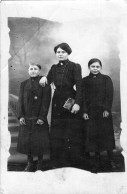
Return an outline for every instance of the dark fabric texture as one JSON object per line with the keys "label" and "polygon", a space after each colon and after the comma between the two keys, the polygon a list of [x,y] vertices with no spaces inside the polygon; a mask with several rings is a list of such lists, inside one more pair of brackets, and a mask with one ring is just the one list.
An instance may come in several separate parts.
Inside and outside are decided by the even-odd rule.
{"label": "dark fabric texture", "polygon": [[36,124],[37,120],[27,120],[26,118],[26,125],[20,126],[18,141],[17,147],[17,151],[24,154],[30,154],[34,156],[38,156],[43,154],[47,152],[48,151],[50,146],[49,145],[49,127],[47,122],[42,125],[40,125]]}
{"label": "dark fabric texture", "polygon": [[[83,113],[87,113],[89,117],[89,120],[84,121],[84,138],[85,150],[88,151],[96,151],[111,150],[115,148],[115,143],[113,125],[111,110],[113,99],[113,84],[111,78],[108,76],[100,73],[96,76],[91,74],[83,79],[82,81],[83,99]],[[103,113],[106,109],[109,113],[109,117],[107,118],[103,118]]]}
{"label": "dark fabric texture", "polygon": [[[31,154],[38,155],[41,150],[41,152],[48,148],[49,146],[49,129],[47,120],[47,116],[49,108],[51,96],[51,89],[49,85],[48,85],[44,88],[39,85],[40,76],[37,77],[31,80],[31,78],[21,83],[19,98],[19,118],[24,117],[26,122],[26,126],[21,126],[20,129],[19,133],[17,150],[22,153],[24,153],[28,154],[30,150]],[[40,119],[44,121],[44,125],[37,125],[36,123],[38,119]]]}
{"label": "dark fabric texture", "polygon": [[[65,99],[67,100],[68,96],[69,97],[75,98],[75,103],[79,104],[79,105],[81,104],[82,96],[82,91],[81,84],[82,80],[81,71],[81,67],[79,64],[72,62],[68,60],[66,60],[62,66],[59,62],[57,65],[53,65],[50,70],[47,76],[48,82],[49,84],[54,83],[54,84],[56,88],[57,92],[55,95],[55,96],[62,92],[64,93],[65,91],[66,95],[66,96],[63,97],[63,94],[60,94],[61,104],[63,104]],[[74,85],[76,85],[76,93],[75,90],[73,88]]]}
{"label": "dark fabric texture", "polygon": [[40,119],[44,121],[47,121],[47,116],[49,108],[51,97],[51,89],[49,85],[46,85],[46,87],[41,87],[39,84],[40,77],[39,76],[35,78],[37,79],[31,79],[31,78],[21,83],[19,95],[19,118],[23,117],[26,118],[36,118]]}
{"label": "dark fabric texture", "polygon": [[[63,106],[66,100],[70,97],[75,99],[75,103],[81,105],[82,96],[81,83],[82,79],[81,78],[81,68],[79,64],[76,64],[68,60],[62,65],[58,64],[52,66],[50,71],[49,72],[47,77],[49,84],[53,82],[56,88],[54,94],[52,102],[52,107],[51,128],[50,132],[51,146],[51,158],[55,158],[56,159],[61,158],[65,159],[68,154],[75,155],[75,157],[78,157],[78,155],[81,155],[82,146],[83,128],[83,122],[81,112],[80,110],[76,115],[71,113],[67,110],[63,108]],[[77,91],[76,89],[76,91],[72,88],[76,84]]]}

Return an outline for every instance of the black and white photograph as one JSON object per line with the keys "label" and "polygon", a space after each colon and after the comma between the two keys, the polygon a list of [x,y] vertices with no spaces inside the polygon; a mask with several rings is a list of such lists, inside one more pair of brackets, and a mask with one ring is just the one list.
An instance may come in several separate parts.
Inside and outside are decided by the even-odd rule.
{"label": "black and white photograph", "polygon": [[19,193],[23,194],[27,193],[36,194],[42,193],[46,194],[74,194],[78,193],[103,194],[116,194],[127,193],[126,175],[127,151],[127,123],[126,118],[127,114],[126,105],[127,92],[126,81],[127,70],[126,47],[127,39],[126,35],[127,31],[127,2],[123,0],[119,1],[110,0],[86,1],[80,1],[75,1],[16,1],[3,1],[1,4],[1,27],[2,31],[1,36],[1,123],[1,177],[2,183],[1,192],[11,194]]}

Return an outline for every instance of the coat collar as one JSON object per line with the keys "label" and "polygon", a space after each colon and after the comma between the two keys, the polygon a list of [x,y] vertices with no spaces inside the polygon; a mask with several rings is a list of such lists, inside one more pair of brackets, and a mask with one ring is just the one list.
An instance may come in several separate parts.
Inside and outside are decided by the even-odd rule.
{"label": "coat collar", "polygon": [[35,77],[30,77],[31,81],[33,82],[37,80],[39,80],[37,79],[41,77],[39,76]]}
{"label": "coat collar", "polygon": [[39,88],[39,84],[40,76],[38,76],[32,80],[32,78],[30,77],[27,82],[26,87],[28,89],[35,88],[33,89],[38,89]]}
{"label": "coat collar", "polygon": [[69,60],[68,58],[67,60],[63,61],[58,61],[60,62],[56,65],[60,66],[64,66],[68,64]]}
{"label": "coat collar", "polygon": [[89,77],[94,78],[95,78],[99,77],[103,74],[99,73],[95,75],[91,73],[90,72]]}

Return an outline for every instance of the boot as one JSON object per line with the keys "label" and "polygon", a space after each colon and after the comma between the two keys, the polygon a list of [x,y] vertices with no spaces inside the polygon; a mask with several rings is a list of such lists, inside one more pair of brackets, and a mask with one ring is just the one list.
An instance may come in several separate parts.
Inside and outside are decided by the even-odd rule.
{"label": "boot", "polygon": [[42,161],[40,160],[38,160],[37,166],[37,170],[42,170]]}
{"label": "boot", "polygon": [[32,162],[28,162],[27,165],[24,170],[26,172],[33,172],[34,171],[34,167]]}
{"label": "boot", "polygon": [[28,155],[28,160],[27,165],[24,170],[26,172],[33,172],[34,170],[33,161],[33,157],[30,155]]}
{"label": "boot", "polygon": [[42,165],[43,157],[41,156],[38,157],[37,170],[42,170]]}
{"label": "boot", "polygon": [[112,160],[110,160],[110,166],[112,171],[115,171],[116,167],[116,165],[114,161]]}
{"label": "boot", "polygon": [[95,162],[93,167],[91,171],[94,173],[96,173],[100,171],[100,165],[101,167],[100,162],[101,164],[100,160],[101,162],[100,153],[99,152],[95,152]]}
{"label": "boot", "polygon": [[111,171],[115,171],[116,167],[116,165],[113,158],[113,151],[107,151],[109,160],[109,164],[111,169]]}

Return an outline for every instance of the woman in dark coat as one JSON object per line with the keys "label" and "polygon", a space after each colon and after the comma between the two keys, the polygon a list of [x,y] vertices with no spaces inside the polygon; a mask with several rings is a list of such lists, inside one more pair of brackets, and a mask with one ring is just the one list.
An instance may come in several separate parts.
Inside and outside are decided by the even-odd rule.
{"label": "woman in dark coat", "polygon": [[109,76],[101,74],[100,72],[102,67],[101,61],[100,60],[95,58],[96,59],[91,59],[88,64],[89,69],[90,73],[87,77],[83,78],[82,84],[83,90],[83,117],[85,121],[84,125],[85,131],[85,151],[89,153],[90,152],[95,152],[96,166],[98,168],[99,168],[100,162],[100,152],[108,150],[107,151],[111,167],[114,169],[115,165],[113,161],[113,150],[115,147],[115,143],[113,125],[111,110],[113,99],[113,84],[111,79]]}
{"label": "woman in dark coat", "polygon": [[49,85],[46,85],[46,87],[42,88],[39,83],[40,78],[42,78],[38,75],[40,74],[41,66],[37,64],[31,64],[28,71],[30,78],[21,83],[20,89],[19,100],[19,119],[21,127],[20,127],[18,140],[17,151],[24,154],[27,154],[28,158],[28,163],[25,169],[25,171],[33,171],[33,156],[38,156],[38,159],[37,170],[41,170],[41,166],[43,158],[43,155],[48,148],[49,150],[49,129],[47,120],[47,116],[50,103],[51,95],[51,89]]}
{"label": "woman in dark coat", "polygon": [[[68,56],[72,51],[70,47],[67,43],[61,43],[54,48],[54,51],[58,60],[58,64],[53,65],[47,75],[47,80],[42,79],[40,84],[44,84],[46,80],[49,84],[53,83],[55,87],[54,96],[53,95],[52,105],[51,128],[50,132],[51,150],[51,160],[56,163],[53,165],[60,166],[69,166],[78,164],[80,162],[82,154],[82,150],[83,126],[82,128],[83,121],[81,113],[81,101],[82,97],[81,90],[81,84],[82,80],[81,71],[81,67],[79,64],[69,61]],[[75,99],[74,105],[72,106],[71,110],[67,110],[67,109],[63,107],[65,103],[69,98]],[[76,91],[73,89],[74,85],[76,85]]]}

